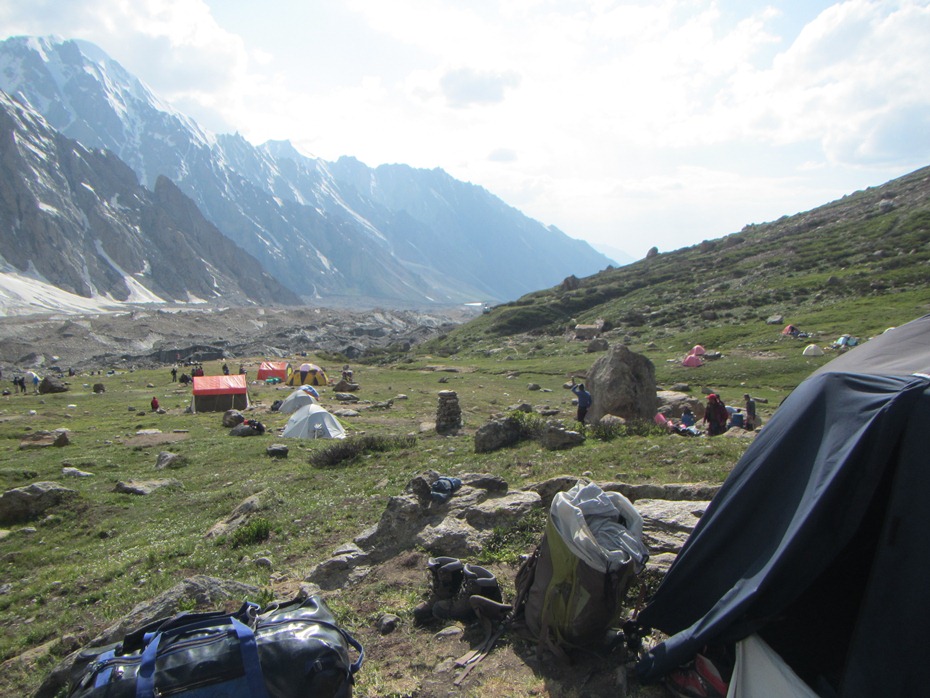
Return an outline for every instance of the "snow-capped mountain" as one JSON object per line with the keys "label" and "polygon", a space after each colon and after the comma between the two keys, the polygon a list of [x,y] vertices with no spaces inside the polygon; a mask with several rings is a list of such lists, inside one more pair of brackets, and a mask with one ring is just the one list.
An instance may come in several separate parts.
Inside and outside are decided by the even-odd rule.
{"label": "snow-capped mountain", "polygon": [[300,300],[261,268],[260,264],[205,220],[193,202],[165,177],[157,178],[153,191],[139,185],[135,173],[110,151],[92,149],[53,130],[39,113],[0,91],[0,273],[0,306],[8,316],[29,310],[72,308],[90,310],[128,303],[201,303],[223,299],[227,303],[298,304]]}
{"label": "snow-capped mountain", "polygon": [[126,162],[148,188],[163,174],[191,198],[221,232],[257,258],[278,280],[304,298],[350,299],[415,303],[510,299],[532,290],[554,285],[570,274],[586,276],[608,265],[610,260],[584,243],[529,218],[480,187],[455,180],[441,170],[418,170],[398,164],[372,169],[348,157],[332,163],[299,154],[288,142],[272,142],[256,147],[237,134],[213,135],[162,102],[142,83],[91,43],[53,38],[16,37],[0,42],[0,88],[29,102],[58,130],[90,147],[106,147]]}

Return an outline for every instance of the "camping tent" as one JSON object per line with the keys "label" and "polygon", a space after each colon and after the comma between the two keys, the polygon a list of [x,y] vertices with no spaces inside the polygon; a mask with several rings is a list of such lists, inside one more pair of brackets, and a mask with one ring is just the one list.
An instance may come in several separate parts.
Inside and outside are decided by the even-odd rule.
{"label": "camping tent", "polygon": [[689,354],[700,356],[704,355],[706,352],[705,348],[701,345],[696,345],[690,350]]}
{"label": "camping tent", "polygon": [[329,383],[326,375],[322,368],[315,364],[302,364],[301,367],[306,366],[310,367],[306,371],[306,377],[302,379],[302,371],[293,369],[287,381],[287,385],[296,386],[304,384],[316,386],[325,386]]}
{"label": "camping tent", "polygon": [[824,356],[824,351],[816,344],[810,344],[805,347],[802,353],[804,357],[805,356],[811,357],[812,356]]}
{"label": "camping tent", "polygon": [[302,389],[297,389],[290,394],[281,404],[278,409],[279,412],[289,414],[295,412],[301,407],[311,404],[317,404],[316,399],[309,392]]}
{"label": "camping tent", "polygon": [[688,354],[684,359],[681,364],[686,367],[698,367],[703,365],[703,362],[699,356],[694,354]]}
{"label": "camping tent", "polygon": [[257,373],[257,380],[266,380],[272,378],[277,378],[282,382],[286,381],[290,372],[290,364],[285,361],[262,361]]}
{"label": "camping tent", "polygon": [[930,430],[930,319],[930,314],[878,337],[819,368],[788,397],[731,472],[637,621],[670,636],[642,657],[636,669],[643,680],[655,680],[688,660],[707,643],[746,641],[759,638],[817,693],[842,696],[921,695],[926,689],[922,673],[924,643],[930,616],[924,585],[930,571],[930,509],[923,500],[930,487],[930,468],[925,467],[926,435]]}
{"label": "camping tent", "polygon": [[302,407],[292,414],[284,428],[282,436],[286,438],[327,438],[342,439],[346,437],[345,430],[335,417],[318,404],[309,404]]}
{"label": "camping tent", "polygon": [[194,376],[193,381],[193,393],[192,408],[193,412],[218,411],[225,411],[231,409],[246,409],[249,405],[247,390],[246,377],[240,374],[232,375],[204,376]]}

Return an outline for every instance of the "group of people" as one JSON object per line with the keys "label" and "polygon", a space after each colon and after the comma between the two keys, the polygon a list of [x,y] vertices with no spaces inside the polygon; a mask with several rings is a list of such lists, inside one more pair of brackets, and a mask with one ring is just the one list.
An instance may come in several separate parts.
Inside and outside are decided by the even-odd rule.
{"label": "group of people", "polygon": [[748,394],[743,395],[744,400],[745,414],[740,408],[728,407],[718,395],[713,393],[708,395],[703,422],[707,424],[708,435],[713,436],[722,434],[731,428],[742,428],[750,431],[755,429],[757,425],[756,401]]}
{"label": "group of people", "polygon": [[14,392],[21,393],[26,393],[28,384],[32,385],[34,394],[38,394],[39,383],[41,382],[39,377],[34,371],[29,371],[23,376],[14,376],[11,382],[14,384]]}

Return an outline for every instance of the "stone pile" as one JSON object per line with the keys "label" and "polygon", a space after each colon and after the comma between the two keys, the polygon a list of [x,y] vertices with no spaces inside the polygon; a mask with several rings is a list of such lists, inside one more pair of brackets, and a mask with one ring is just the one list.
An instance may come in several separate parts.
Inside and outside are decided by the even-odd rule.
{"label": "stone pile", "polygon": [[439,391],[438,398],[439,399],[436,416],[436,432],[442,434],[449,433],[453,433],[462,427],[462,414],[458,399],[457,392],[450,390]]}

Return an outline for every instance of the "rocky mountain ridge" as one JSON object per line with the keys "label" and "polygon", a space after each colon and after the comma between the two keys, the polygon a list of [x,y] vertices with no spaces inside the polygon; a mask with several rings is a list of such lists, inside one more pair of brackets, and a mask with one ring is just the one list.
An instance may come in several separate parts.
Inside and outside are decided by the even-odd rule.
{"label": "rocky mountain ridge", "polygon": [[156,180],[153,192],[139,185],[132,170],[109,151],[89,149],[53,130],[37,112],[0,92],[0,249],[6,271],[14,271],[50,283],[69,293],[88,298],[100,297],[115,303],[173,301],[187,303],[201,303],[221,298],[228,303],[299,303],[299,299],[261,269],[260,264],[207,222],[193,203],[164,176]]}
{"label": "rocky mountain ridge", "polygon": [[288,142],[272,142],[256,148],[237,134],[211,135],[188,118],[164,105],[148,88],[97,47],[86,42],[44,38],[16,37],[0,42],[0,88],[34,105],[54,128],[88,146],[113,151],[135,171],[143,185],[153,188],[161,175],[175,183],[222,233],[256,258],[262,267],[302,299],[376,305],[384,302],[428,304],[504,300],[552,284],[570,274],[588,275],[611,264],[609,259],[582,242],[532,220],[480,187],[460,182],[440,170],[417,170],[398,164],[372,169],[348,157],[333,164],[301,155]]}

